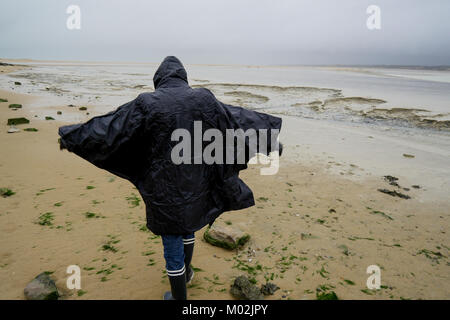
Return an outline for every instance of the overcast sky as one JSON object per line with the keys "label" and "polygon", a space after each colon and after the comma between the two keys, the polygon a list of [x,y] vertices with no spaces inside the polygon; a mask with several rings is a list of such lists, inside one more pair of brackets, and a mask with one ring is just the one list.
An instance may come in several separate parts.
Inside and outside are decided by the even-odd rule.
{"label": "overcast sky", "polygon": [[[165,55],[176,55],[186,63],[251,64],[380,64],[427,65],[450,65],[450,0],[238,0],[37,0],[0,0],[0,57],[17,58],[75,60],[159,62]],[[66,10],[71,3],[81,8],[81,30],[69,30],[66,26],[67,15]],[[366,25],[367,15],[366,10],[373,3],[381,8],[381,30],[369,30]]]}

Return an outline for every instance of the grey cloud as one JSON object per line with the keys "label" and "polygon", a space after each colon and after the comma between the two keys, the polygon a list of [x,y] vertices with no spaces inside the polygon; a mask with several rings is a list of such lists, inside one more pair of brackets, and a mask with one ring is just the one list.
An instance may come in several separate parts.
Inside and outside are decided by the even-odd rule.
{"label": "grey cloud", "polygon": [[[73,0],[69,1],[53,0],[28,1],[22,0],[2,0],[0,6],[0,57],[46,59],[158,61],[165,55],[173,54],[181,57],[188,63],[286,64],[406,64],[435,65],[450,64],[450,0],[371,0],[322,0],[317,1],[295,0],[179,0],[159,1],[137,0]],[[66,8],[71,4],[80,5],[82,30],[72,31],[66,29]],[[371,31],[366,28],[366,9],[371,3],[381,7],[381,30]]]}

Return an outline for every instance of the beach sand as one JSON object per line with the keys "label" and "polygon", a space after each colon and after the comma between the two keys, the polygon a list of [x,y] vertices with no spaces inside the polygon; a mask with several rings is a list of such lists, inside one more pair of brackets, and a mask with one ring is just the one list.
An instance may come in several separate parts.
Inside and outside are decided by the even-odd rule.
{"label": "beach sand", "polygon": [[[308,149],[292,142],[287,137],[278,175],[264,176],[259,174],[260,165],[252,165],[240,175],[254,191],[256,205],[248,209],[225,213],[218,219],[251,234],[251,241],[238,251],[229,251],[212,246],[203,240],[203,230],[198,231],[193,263],[197,270],[193,283],[188,288],[188,299],[230,299],[229,288],[235,277],[244,274],[256,279],[259,286],[268,278],[281,288],[270,299],[316,299],[316,288],[325,286],[341,299],[450,299],[449,245],[448,237],[450,205],[448,197],[432,198],[424,188],[414,189],[411,182],[400,177],[399,184],[411,190],[402,192],[410,195],[412,199],[403,199],[378,192],[380,188],[395,189],[379,175],[364,174],[364,168],[325,158],[319,161]],[[9,100],[0,104],[0,164],[1,188],[10,188],[15,194],[0,200],[0,299],[24,299],[23,289],[35,276],[44,271],[50,271],[64,299],[160,299],[169,286],[164,264],[161,239],[145,229],[145,209],[138,192],[129,182],[100,169],[71,153],[59,150],[57,128],[67,123],[34,117],[26,105],[33,97],[0,90],[0,97]],[[81,291],[66,289],[67,269],[68,265],[77,265],[82,269]],[[381,290],[370,290],[366,288],[367,268],[370,264],[381,267]],[[8,133],[7,118],[26,116],[32,122],[16,126],[21,129],[36,128],[37,132]],[[284,134],[295,129],[296,121],[289,119],[283,123]],[[23,103],[23,108],[14,111],[7,107],[11,103]],[[58,110],[67,111],[68,106],[61,106]]]}

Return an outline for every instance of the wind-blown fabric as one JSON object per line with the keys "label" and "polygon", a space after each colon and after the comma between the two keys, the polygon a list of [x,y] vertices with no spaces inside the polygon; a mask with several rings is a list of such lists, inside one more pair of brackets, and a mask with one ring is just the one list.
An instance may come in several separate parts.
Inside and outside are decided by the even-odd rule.
{"label": "wind-blown fabric", "polygon": [[[175,129],[187,129],[194,138],[194,121],[201,121],[203,132],[208,129],[218,129],[225,138],[227,129],[268,129],[267,153],[275,149],[270,140],[270,130],[280,130],[282,121],[278,117],[224,104],[217,100],[211,91],[204,88],[191,88],[188,83],[186,70],[175,56],[166,57],[153,77],[155,91],[141,94],[135,99],[104,115],[95,117],[84,123],[59,127],[60,142],[63,147],[95,165],[127,180],[135,185],[143,199],[146,207],[147,227],[155,234],[190,234],[213,222],[222,212],[246,208],[255,205],[252,191],[239,177],[239,171],[247,167],[246,163],[220,164],[194,164],[192,151],[191,163],[174,164],[170,153],[178,142],[170,140]],[[246,144],[246,162],[256,152],[249,150]],[[203,147],[211,143],[202,141]]]}

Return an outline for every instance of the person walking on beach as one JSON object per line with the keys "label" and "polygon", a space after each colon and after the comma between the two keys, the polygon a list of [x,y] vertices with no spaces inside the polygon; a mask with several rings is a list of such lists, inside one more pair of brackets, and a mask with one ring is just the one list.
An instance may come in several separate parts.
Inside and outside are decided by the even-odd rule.
{"label": "person walking on beach", "polygon": [[[164,294],[166,300],[183,300],[187,298],[186,283],[192,280],[194,273],[191,266],[195,240],[195,232],[207,225],[212,225],[217,217],[226,211],[243,209],[255,205],[252,191],[239,177],[239,171],[247,168],[247,162],[256,152],[268,154],[272,151],[282,152],[282,145],[271,138],[270,131],[276,139],[281,128],[281,118],[222,103],[216,99],[212,92],[204,88],[191,88],[188,83],[187,73],[180,60],[173,56],[165,58],[153,76],[155,92],[143,93],[133,100],[104,115],[94,117],[85,123],[63,126],[58,129],[60,148],[74,153],[97,166],[130,181],[139,191],[145,203],[148,229],[156,235],[161,235],[167,274],[170,281],[171,291]],[[215,149],[214,156],[220,161],[208,162],[202,159],[204,148],[210,142],[205,140],[206,130],[225,136],[230,129],[235,131],[256,132],[258,146],[252,149],[247,137],[243,145],[230,149],[229,146]],[[174,137],[183,137],[184,148],[179,149],[179,143]],[[237,156],[243,152],[245,161],[237,161]],[[233,152],[232,162],[223,160]],[[218,136],[214,134],[215,142],[220,142]],[[269,132],[264,136],[258,132]],[[191,134],[194,138],[188,141]],[[201,137],[197,140],[199,132]]]}

